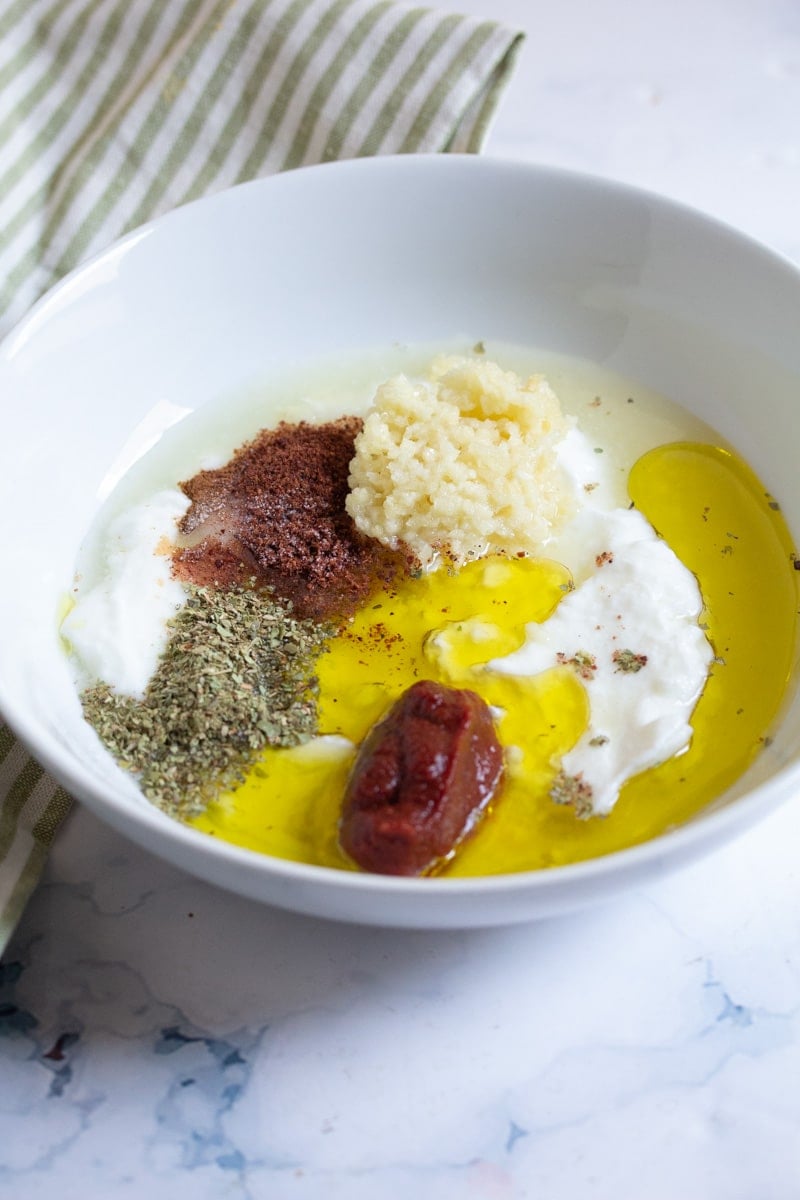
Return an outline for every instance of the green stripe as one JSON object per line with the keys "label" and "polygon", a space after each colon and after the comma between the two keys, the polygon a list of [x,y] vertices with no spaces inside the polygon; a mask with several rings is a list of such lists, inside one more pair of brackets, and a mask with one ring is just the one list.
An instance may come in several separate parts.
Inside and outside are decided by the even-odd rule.
{"label": "green stripe", "polygon": [[265,81],[268,77],[290,34],[310,5],[311,0],[295,0],[275,25],[260,57],[249,77],[244,83],[241,96],[203,166],[181,199],[181,203],[202,195],[221,169],[237,136],[241,134]]}
{"label": "green stripe", "polygon": [[350,62],[367,39],[380,19],[392,6],[390,0],[384,0],[365,11],[320,78],[310,97],[299,123],[294,139],[280,169],[284,170],[299,166],[303,161],[318,118],[337,83]]}
{"label": "green stripe", "polygon": [[[43,41],[42,29],[43,21],[41,20],[35,24],[33,31],[28,39],[6,63],[0,70],[0,89],[5,87],[32,62],[35,62],[42,49]],[[46,24],[51,25],[57,20],[61,13],[69,4],[72,0],[59,0],[48,15]]]}
{"label": "green stripe", "polygon": [[10,729],[5,725],[0,722],[0,765],[4,760],[16,744],[16,740]]}
{"label": "green stripe", "polygon": [[341,112],[330,134],[321,156],[322,161],[332,161],[339,157],[344,143],[357,114],[362,111],[370,97],[408,40],[414,29],[428,10],[418,8],[406,11],[379,49],[369,69],[354,90]]}
{"label": "green stripe", "polygon": [[467,153],[479,153],[485,141],[491,121],[497,108],[506,80],[512,71],[524,39],[519,34],[512,42],[494,69],[491,79],[487,82],[482,104],[470,131],[467,146]]}
{"label": "green stripe", "polygon": [[0,864],[3,861],[15,836],[19,814],[44,773],[41,767],[29,758],[7,793],[0,809]]}
{"label": "green stripe", "polygon": [[73,799],[62,787],[57,786],[43,813],[35,823],[32,832],[34,838],[45,847],[49,847],[64,820],[69,813],[73,805]]}
{"label": "green stripe", "polygon": [[[30,88],[0,125],[0,144],[13,134],[19,126],[36,106],[49,92],[55,80],[67,61],[75,52],[81,44],[85,28],[93,12],[104,3],[104,0],[89,0],[87,6],[76,19],[65,35],[63,41],[46,56],[51,59],[48,68]],[[58,70],[53,64],[58,59]]]}
{"label": "green stripe", "polygon": [[18,289],[20,289],[27,278],[36,265],[42,253],[42,245],[37,241],[11,271],[7,272],[5,286],[0,293],[0,312],[4,311],[11,303]]}
{"label": "green stripe", "polygon": [[172,181],[183,165],[201,133],[211,111],[217,103],[225,86],[244,54],[259,26],[263,13],[263,0],[256,0],[241,20],[234,37],[226,49],[216,70],[204,88],[197,104],[188,117],[166,159],[160,166],[156,177],[137,208],[127,222],[132,227],[139,225],[151,215]]}
{"label": "green stripe", "polygon": [[47,122],[30,141],[21,155],[0,178],[0,195],[11,190],[33,164],[42,157],[72,115],[74,108],[94,79],[120,32],[128,0],[120,0],[109,16],[98,37],[93,52],[70,91],[51,115]]}
{"label": "green stripe", "polygon": [[8,8],[6,12],[0,19],[0,39],[6,37],[20,21],[20,19],[29,14],[30,10],[30,0],[19,0]]}
{"label": "green stripe", "polygon": [[398,82],[376,117],[367,135],[357,151],[358,156],[368,156],[376,153],[394,122],[406,99],[411,93],[432,59],[448,38],[461,24],[462,18],[454,15],[443,18],[432,32],[427,41],[419,50],[413,63]]}
{"label": "green stripe", "polygon": [[299,83],[310,62],[341,16],[352,4],[353,0],[337,0],[324,13],[291,63],[280,89],[267,114],[258,139],[237,176],[237,183],[256,177],[274,143],[275,136],[289,106]]}
{"label": "green stripe", "polygon": [[24,866],[17,879],[13,889],[0,913],[0,956],[4,952],[26,905],[40,877],[46,860],[47,848],[34,841]]}
{"label": "green stripe", "polygon": [[418,113],[400,148],[401,153],[412,152],[418,148],[445,100],[462,77],[470,63],[491,37],[494,31],[494,25],[486,23],[474,30],[445,73],[441,76]]}
{"label": "green stripe", "polygon": [[[118,173],[110,182],[92,210],[78,228],[53,269],[53,273],[57,277],[67,272],[80,260],[95,235],[125,194],[147,157],[147,152],[172,111],[173,101],[162,93],[155,100],[134,143],[128,148],[124,163]],[[171,80],[178,81],[183,85],[187,82],[210,37],[215,33],[219,22],[229,7],[229,0],[219,0],[202,24],[204,28],[190,42],[170,73]],[[128,220],[123,220],[117,234],[133,227]],[[184,13],[195,6],[188,0]]]}

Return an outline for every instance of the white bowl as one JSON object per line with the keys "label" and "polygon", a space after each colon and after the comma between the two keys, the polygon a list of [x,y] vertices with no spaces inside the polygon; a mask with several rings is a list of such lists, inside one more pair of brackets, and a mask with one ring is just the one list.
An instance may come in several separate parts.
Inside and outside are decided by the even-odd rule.
{"label": "white bowl", "polygon": [[797,415],[800,390],[800,272],[743,236],[695,212],[625,187],[564,172],[474,158],[437,156],[364,160],[305,169],[236,188],[180,210],[134,233],[67,278],[42,300],[0,347],[2,533],[0,707],[10,725],[49,771],[100,816],[145,847],[207,880],[265,902],[330,918],[409,927],[477,926],[532,918],[584,905],[696,858],[747,827],[796,791],[800,782],[800,702],[792,703],[771,746],[720,803],[679,830],[641,846],[574,866],[491,878],[414,880],[354,874],[279,861],[220,842],[165,818],[105,756],[84,721],[57,635],[56,613],[112,462],[159,402],[198,409],[304,359],[398,342],[446,342],[463,333],[578,355],[637,379],[695,411],[737,446],[779,500],[791,529],[800,531],[800,471],[797,466]]}

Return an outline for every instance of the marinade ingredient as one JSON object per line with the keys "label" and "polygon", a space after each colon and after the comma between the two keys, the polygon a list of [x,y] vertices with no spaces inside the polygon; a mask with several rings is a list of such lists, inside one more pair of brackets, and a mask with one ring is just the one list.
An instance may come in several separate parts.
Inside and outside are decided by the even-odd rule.
{"label": "marinade ingredient", "polygon": [[219,469],[202,471],[180,485],[192,504],[180,524],[180,547],[173,560],[176,577],[203,586],[229,586],[253,577],[290,602],[299,616],[323,619],[351,612],[379,580],[387,582],[401,561],[378,543],[360,535],[345,509],[349,465],[361,420],[350,416],[319,425],[281,423],[276,428],[263,430]]}
{"label": "marinade ingredient", "polygon": [[188,508],[188,500],[176,489],[165,489],[116,514],[104,530],[99,547],[99,558],[102,568],[94,582],[74,587],[72,606],[60,630],[77,656],[88,679],[104,679],[123,694],[141,699],[167,641],[167,622],[185,601],[185,587],[171,576],[171,553],[177,528],[176,523]]}
{"label": "marinade ingredient", "polygon": [[399,375],[380,386],[356,440],[346,507],[360,531],[391,547],[403,545],[426,567],[442,554],[457,566],[492,551],[516,554],[537,552],[572,506],[571,491],[559,465],[557,448],[573,423],[562,415],[558,399],[545,380],[535,375],[525,382],[492,362],[446,357],[434,361],[428,380],[412,380]]}
{"label": "marinade ingredient", "polygon": [[340,831],[341,846],[361,868],[375,873],[408,876],[419,875],[447,856],[474,824],[498,788],[503,769],[502,751],[487,704],[475,693],[424,680],[406,690],[387,715],[371,732],[360,749],[345,795]]}
{"label": "marinade ingredient", "polygon": [[85,716],[122,767],[137,774],[144,794],[170,815],[187,818],[196,814],[223,789],[239,783],[257,754],[267,746],[293,746],[311,738],[316,731],[315,663],[331,631],[327,627],[297,618],[263,592],[248,588],[210,589],[192,587],[185,604],[169,623],[169,640],[141,700],[121,694],[102,681],[83,692],[81,698]]}

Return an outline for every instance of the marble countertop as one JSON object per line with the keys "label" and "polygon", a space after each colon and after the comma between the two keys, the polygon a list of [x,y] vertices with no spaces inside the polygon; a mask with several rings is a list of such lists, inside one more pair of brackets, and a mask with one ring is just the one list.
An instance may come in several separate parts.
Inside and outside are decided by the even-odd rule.
{"label": "marble countertop", "polygon": [[[531,925],[477,932],[413,933],[340,926],[270,910],[207,886],[139,850],[78,809],[56,843],[46,874],[0,967],[0,1195],[85,1200],[113,1197],[345,1200],[539,1200],[794,1200],[800,1193],[800,805],[789,805],[712,858],[594,911]],[[568,0],[549,6],[518,0],[470,0],[458,7],[526,30],[529,36],[490,137],[487,153],[583,169],[657,190],[714,214],[800,261],[800,7],[791,0],[642,0]]]}

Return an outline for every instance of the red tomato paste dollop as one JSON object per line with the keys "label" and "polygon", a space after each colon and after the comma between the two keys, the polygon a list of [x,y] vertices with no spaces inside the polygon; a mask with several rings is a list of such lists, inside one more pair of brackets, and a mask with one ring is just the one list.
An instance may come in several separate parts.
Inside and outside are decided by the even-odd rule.
{"label": "red tomato paste dollop", "polygon": [[407,690],[365,740],[354,765],[345,796],[340,831],[341,844],[346,853],[364,870],[387,875],[410,876],[422,874],[448,855],[473,826],[499,786],[503,769],[502,751],[487,704],[474,692],[451,688],[432,681],[421,681]]}

